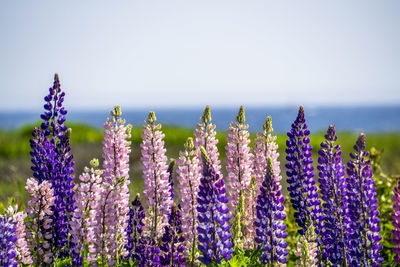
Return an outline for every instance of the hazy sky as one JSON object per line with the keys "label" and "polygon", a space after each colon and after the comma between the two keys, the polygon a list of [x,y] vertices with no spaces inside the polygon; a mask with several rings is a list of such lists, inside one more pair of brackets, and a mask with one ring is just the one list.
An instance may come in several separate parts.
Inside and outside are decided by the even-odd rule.
{"label": "hazy sky", "polygon": [[366,0],[354,1],[231,1],[166,1],[10,1],[0,1],[0,109],[40,109],[55,72],[59,73],[62,85],[66,92],[66,106],[77,109],[109,108],[116,104],[131,108],[198,106],[209,104],[214,106],[261,105],[325,104],[337,105],[400,104],[400,1],[370,1]]}

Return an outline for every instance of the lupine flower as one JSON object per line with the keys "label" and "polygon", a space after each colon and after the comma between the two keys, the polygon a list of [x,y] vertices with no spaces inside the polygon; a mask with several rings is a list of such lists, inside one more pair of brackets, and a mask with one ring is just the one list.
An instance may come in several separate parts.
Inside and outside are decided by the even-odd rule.
{"label": "lupine flower", "polygon": [[320,192],[323,202],[323,218],[324,218],[321,235],[322,235],[321,243],[325,246],[324,251],[325,256],[332,264],[340,266],[348,266],[348,254],[346,246],[344,222],[344,215],[345,207],[343,201],[344,194],[346,186],[344,167],[345,167],[341,159],[342,152],[340,149],[340,145],[335,145],[337,138],[334,125],[330,125],[325,136],[325,141],[321,143],[321,148],[319,151],[318,168],[319,174]]}
{"label": "lupine flower", "polygon": [[52,229],[52,222],[53,208],[55,201],[54,191],[50,182],[46,181],[40,183],[34,178],[29,178],[27,181],[26,189],[30,197],[26,211],[28,215],[32,220],[26,223],[28,230],[27,235],[28,243],[31,250],[33,260],[38,266],[44,263],[52,263],[53,259],[53,254],[51,251]]}
{"label": "lupine flower", "polygon": [[[76,258],[74,262],[81,262],[83,258],[90,262],[96,262],[96,249],[97,235],[94,230],[97,226],[97,222],[96,218],[101,197],[103,193],[102,180],[102,170],[95,169],[100,165],[98,159],[94,159],[90,161],[91,168],[84,167],[84,173],[79,176],[80,182],[76,191],[76,208],[73,215],[73,219],[71,222],[71,228],[72,240],[75,245],[74,250]],[[85,246],[87,249],[87,254],[84,256],[85,250]]]}
{"label": "lupine flower", "polygon": [[129,163],[130,143],[128,140],[131,134],[131,125],[124,126],[125,120],[121,119],[121,110],[118,105],[110,113],[112,119],[108,118],[104,126],[103,157],[104,158],[103,165],[104,171],[103,175],[104,179],[101,201],[98,208],[98,212],[96,212],[98,226],[95,231],[98,236],[97,241],[97,251],[101,258],[103,265],[106,261],[110,265],[115,265],[119,259],[115,255],[126,257],[127,255],[124,244],[126,243],[126,231],[129,209]]}
{"label": "lupine flower", "polygon": [[138,245],[135,250],[135,257],[137,261],[137,266],[140,267],[160,267],[162,266],[160,260],[160,248],[156,245],[154,240],[147,236],[143,236],[140,240]]}
{"label": "lupine flower", "polygon": [[4,215],[0,215],[0,266],[18,266],[17,257],[16,259],[17,254],[17,250],[15,244],[18,239],[16,231],[16,223]]}
{"label": "lupine flower", "polygon": [[262,263],[274,266],[279,263],[286,263],[286,255],[288,254],[287,245],[284,239],[288,234],[285,232],[286,226],[283,221],[286,217],[283,204],[284,198],[281,192],[281,186],[275,179],[275,175],[273,171],[273,166],[272,159],[268,156],[266,174],[263,182],[260,187],[260,193],[257,198],[257,219],[255,222],[256,232],[257,236],[255,240],[261,248],[262,252],[260,259]]}
{"label": "lupine flower", "polygon": [[[253,241],[255,237],[254,223],[257,216],[255,206],[257,196],[259,192],[259,189],[265,179],[267,168],[267,158],[271,158],[272,166],[273,178],[280,188],[280,181],[282,178],[280,174],[280,163],[278,159],[279,155],[278,150],[278,146],[276,143],[276,138],[278,137],[272,135],[273,130],[272,125],[272,119],[269,115],[266,119],[265,123],[262,127],[263,131],[262,133],[257,133],[257,136],[254,142],[254,165],[253,169],[254,173],[254,177],[250,191],[249,202],[245,206],[247,210],[246,212],[248,216],[249,224],[247,231],[249,232],[249,236],[253,237]],[[255,191],[254,186],[256,189]]]}
{"label": "lupine flower", "polygon": [[[241,106],[235,121],[238,123],[231,123],[228,131],[226,151],[227,158],[226,159],[227,166],[226,167],[228,174],[226,178],[229,195],[229,204],[230,210],[234,210],[238,203],[240,195],[242,194],[247,202],[247,196],[243,194],[249,190],[251,181],[253,159],[253,155],[251,154],[249,145],[250,141],[250,135],[247,130],[249,125],[245,124],[245,114],[244,107]],[[246,236],[244,236],[245,240]]]}
{"label": "lupine flower", "polygon": [[127,231],[127,242],[125,246],[128,253],[126,259],[129,263],[129,258],[133,260],[137,259],[136,254],[136,248],[138,247],[140,239],[142,235],[144,226],[143,220],[145,217],[144,209],[139,198],[139,194],[137,194],[135,198],[130,207]]}
{"label": "lupine flower", "polygon": [[161,253],[161,264],[164,266],[175,266],[179,267],[181,266],[185,266],[186,259],[184,255],[185,247],[185,238],[183,234],[181,225],[182,225],[181,217],[179,208],[174,204],[171,209],[171,214],[169,215],[169,219],[168,224],[165,228],[164,233],[161,239],[162,243],[160,247]]}
{"label": "lupine flower", "polygon": [[170,196],[173,202],[174,195],[175,197],[174,188],[174,177],[173,175],[174,169],[176,162],[173,158],[168,166],[167,172],[169,176],[170,194]]}
{"label": "lupine flower", "polygon": [[168,167],[167,162],[166,151],[163,139],[165,135],[160,131],[161,127],[161,124],[156,124],[155,112],[150,112],[146,124],[143,128],[143,132],[142,136],[143,142],[141,145],[142,158],[141,156],[145,191],[144,189],[144,195],[147,201],[149,208],[149,216],[146,217],[152,220],[146,226],[152,238],[159,237],[162,235],[162,231],[168,220],[168,216],[172,204],[171,193],[171,187],[169,181],[169,175],[167,171]]}
{"label": "lupine flower", "polygon": [[17,240],[15,243],[16,253],[16,259],[20,266],[23,264],[28,265],[33,263],[30,250],[26,238],[26,227],[24,223],[24,219],[28,216],[24,211],[18,211],[18,205],[14,205],[10,205],[6,211],[7,217],[15,224]]}
{"label": "lupine flower", "polygon": [[198,235],[197,230],[198,223],[196,205],[197,207],[197,200],[196,200],[200,183],[201,171],[198,155],[194,146],[193,139],[189,137],[185,145],[185,151],[179,153],[180,157],[177,161],[177,176],[179,192],[179,196],[181,200],[182,216],[182,230],[187,242],[186,248],[188,249],[187,254],[191,253],[191,263],[194,264],[195,256],[195,249]]}
{"label": "lupine flower", "polygon": [[352,259],[349,265],[354,266],[359,264],[367,266],[379,266],[383,260],[380,256],[380,251],[382,247],[379,242],[382,238],[379,234],[380,229],[379,225],[377,198],[372,171],[370,165],[370,161],[368,158],[369,152],[365,151],[365,136],[362,132],[358,138],[354,148],[354,152],[350,154],[351,159],[347,164],[347,188],[345,196],[347,216],[346,221],[346,229],[348,244]]}
{"label": "lupine flower", "polygon": [[318,260],[317,253],[317,245],[314,228],[311,224],[304,236],[300,236],[300,242],[297,243],[297,250],[293,253],[300,258],[297,261],[295,266],[298,267],[316,267],[317,265]]}
{"label": "lupine flower", "polygon": [[[55,201],[54,211],[52,221],[53,238],[51,242],[54,250],[60,253],[60,256],[68,256],[68,251],[65,250],[68,240],[70,215],[74,210],[74,183],[73,168],[74,164],[70,146],[70,132],[64,124],[67,112],[62,105],[65,94],[61,89],[59,79],[57,74],[55,74],[53,86],[49,89],[49,93],[44,99],[46,103],[44,106],[45,111],[40,117],[45,121],[41,124],[41,128],[44,134],[51,142],[57,155],[58,161],[55,171],[48,174],[47,180],[51,182],[54,189]],[[39,142],[38,156],[44,158],[49,157],[45,150],[40,149],[41,144]],[[39,173],[38,177],[45,176]],[[32,147],[34,151],[36,150]]]}
{"label": "lupine flower", "polygon": [[224,181],[215,171],[204,147],[201,147],[202,158],[203,162],[203,177],[201,178],[197,200],[198,204],[197,208],[198,214],[199,226],[197,227],[198,235],[198,247],[202,254],[199,258],[200,261],[207,265],[214,263],[220,264],[223,258],[226,260],[230,260],[232,256],[232,244],[230,240],[231,236],[230,229],[228,222],[230,220],[229,209],[227,206],[228,201],[228,197],[225,196],[226,193]]}
{"label": "lupine flower", "polygon": [[194,142],[195,147],[198,149],[198,157],[201,158],[200,147],[204,147],[210,159],[210,161],[216,173],[222,178],[221,169],[221,163],[219,159],[219,154],[217,146],[218,142],[218,139],[216,139],[216,130],[215,132],[216,125],[211,123],[212,118],[211,117],[211,111],[209,106],[206,106],[203,114],[200,119],[202,123],[198,123],[194,132],[195,139]]}
{"label": "lupine flower", "polygon": [[392,251],[397,255],[395,255],[395,259],[399,264],[400,262],[400,176],[397,181],[397,185],[394,190],[394,194],[392,198],[394,204],[393,207],[394,212],[391,216],[393,220],[392,222],[394,229],[392,232],[393,236],[392,241],[395,246]]}
{"label": "lupine flower", "polygon": [[[308,136],[310,133],[305,122],[303,106],[301,106],[297,117],[291,127],[291,130],[287,134],[289,138],[286,143],[287,147],[286,151],[287,155],[286,158],[288,162],[286,165],[288,178],[287,181],[289,185],[287,189],[291,198],[292,207],[297,211],[294,215],[296,222],[300,228],[299,233],[304,235],[310,225],[318,226],[320,219],[320,202],[314,178],[314,169],[311,165],[313,161],[311,154],[312,147],[310,144],[310,139]],[[319,233],[316,228],[316,233]]]}

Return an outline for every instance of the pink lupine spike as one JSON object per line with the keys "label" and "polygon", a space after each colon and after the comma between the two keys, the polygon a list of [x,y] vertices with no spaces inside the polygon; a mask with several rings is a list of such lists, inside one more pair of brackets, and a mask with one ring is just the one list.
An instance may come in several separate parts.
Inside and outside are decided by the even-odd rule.
{"label": "pink lupine spike", "polygon": [[52,237],[50,228],[52,222],[51,215],[53,214],[52,210],[55,200],[54,191],[50,182],[44,180],[40,185],[35,178],[29,178],[27,181],[26,189],[30,197],[26,211],[28,215],[32,220],[27,223],[27,236],[28,244],[30,248],[33,262],[37,264],[38,266],[44,263],[48,264],[52,262],[53,254],[50,249],[50,245],[49,241]]}
{"label": "pink lupine spike", "polygon": [[17,240],[15,243],[16,249],[16,258],[19,264],[29,265],[33,263],[33,262],[26,238],[26,227],[24,221],[27,216],[26,212],[22,211],[18,211],[18,205],[10,205],[6,211],[8,217],[16,224],[16,228]]}
{"label": "pink lupine spike", "polygon": [[[211,117],[211,111],[209,106],[207,105],[201,118],[201,123],[197,124],[196,128],[194,132],[195,137],[194,144],[198,152],[198,157],[200,160],[201,156],[200,147],[204,147],[206,151],[209,156],[211,163],[216,173],[222,178],[221,169],[221,163],[219,159],[219,154],[217,146],[218,142],[218,139],[216,139],[216,130],[215,132],[216,125],[211,123],[212,118]],[[200,164],[201,169],[203,164]],[[200,174],[202,172],[202,168],[201,170]]]}
{"label": "pink lupine spike", "polygon": [[96,214],[96,218],[98,227],[95,229],[95,233],[98,237],[96,241],[97,252],[103,263],[107,262],[110,265],[115,265],[118,260],[116,256],[127,256],[125,248],[126,234],[125,229],[127,226],[129,207],[129,155],[131,151],[130,146],[131,142],[129,140],[131,133],[131,125],[125,126],[125,120],[121,119],[121,110],[118,105],[110,112],[112,119],[108,118],[104,126],[103,157],[104,158],[103,165],[104,170],[103,177],[103,188],[100,202]]}
{"label": "pink lupine spike", "polygon": [[394,204],[393,207],[394,212],[392,215],[392,219],[393,219],[392,223],[394,227],[394,230],[392,231],[393,237],[392,236],[392,241],[395,246],[392,251],[396,254],[394,259],[399,263],[400,263],[400,178],[399,176],[397,183],[397,185],[394,190],[394,194],[392,198]]}
{"label": "pink lupine spike", "polygon": [[[82,255],[84,259],[89,262],[96,262],[97,260],[96,256],[97,248],[96,250],[97,236],[95,230],[98,225],[98,223],[96,219],[99,211],[98,206],[104,189],[102,186],[102,175],[103,171],[96,169],[99,164],[97,158],[90,161],[91,168],[85,167],[85,172],[79,176],[80,182],[76,191],[76,208],[73,214],[73,219],[71,222],[71,231],[73,239],[72,241],[75,245],[75,253]],[[83,255],[85,251],[84,247],[87,247],[87,254]]]}
{"label": "pink lupine spike", "polygon": [[168,166],[167,162],[166,151],[163,139],[165,135],[161,131],[161,124],[156,124],[156,117],[154,112],[150,112],[145,126],[142,128],[143,132],[142,137],[143,141],[141,145],[141,149],[142,157],[141,157],[145,190],[143,191],[149,208],[149,212],[146,218],[149,222],[145,223],[145,231],[154,238],[160,237],[162,234],[162,230],[168,222],[168,216],[172,204],[171,191],[171,186],[169,182]]}
{"label": "pink lupine spike", "polygon": [[177,161],[177,175],[179,194],[181,200],[182,218],[182,229],[187,242],[186,249],[187,247],[187,254],[191,253],[190,258],[193,265],[195,260],[195,254],[194,256],[197,240],[197,229],[198,223],[196,206],[197,208],[197,194],[200,183],[201,173],[200,161],[197,154],[192,138],[189,137],[185,145],[185,151],[179,153],[180,157]]}

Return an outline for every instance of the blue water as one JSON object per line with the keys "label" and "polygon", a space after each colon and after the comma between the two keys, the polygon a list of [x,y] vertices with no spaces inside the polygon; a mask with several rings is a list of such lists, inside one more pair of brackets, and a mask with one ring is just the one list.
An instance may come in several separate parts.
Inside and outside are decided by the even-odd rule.
{"label": "blue water", "polygon": [[[305,116],[310,129],[317,132],[325,131],[330,124],[335,124],[337,131],[362,132],[400,132],[400,106],[376,107],[309,107],[305,106]],[[288,131],[292,122],[296,119],[298,107],[267,108],[246,108],[246,124],[248,122],[250,131],[255,132],[261,129],[267,115],[272,116],[273,122],[273,127],[276,132],[283,133]],[[194,128],[203,112],[203,108],[183,109],[155,109],[158,122],[164,124],[190,128]],[[31,124],[40,120],[40,113],[30,112],[0,112],[0,129],[14,129],[26,124]],[[67,117],[68,121],[85,123],[100,128],[109,114],[107,111],[87,111],[69,110]],[[212,108],[212,120],[217,126],[217,130],[221,131],[225,130],[229,127],[229,123],[235,119],[238,109],[234,109]],[[148,113],[148,110],[123,110],[123,116],[127,121],[135,126],[143,125]]]}

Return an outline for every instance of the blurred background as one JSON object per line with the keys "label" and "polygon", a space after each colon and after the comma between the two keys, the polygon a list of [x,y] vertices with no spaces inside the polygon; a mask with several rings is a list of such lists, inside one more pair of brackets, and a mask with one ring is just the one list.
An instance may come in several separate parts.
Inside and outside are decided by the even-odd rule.
{"label": "blurred background", "polygon": [[295,119],[299,105],[304,105],[307,121],[311,130],[315,156],[328,125],[335,124],[346,161],[359,132],[367,133],[367,147],[381,157],[382,172],[395,175],[400,173],[400,21],[399,16],[400,2],[395,0],[379,1],[364,0],[346,1],[207,1],[39,1],[1,1],[0,9],[0,201],[5,201],[13,195],[21,203],[26,202],[24,186],[26,179],[32,175],[30,170],[29,141],[33,127],[39,123],[45,96],[53,82],[54,72],[59,74],[62,88],[66,94],[64,105],[68,111],[67,123],[72,129],[72,150],[76,161],[75,175],[78,176],[93,157],[101,158],[102,125],[114,105],[121,105],[124,118],[133,125],[131,165],[132,193],[141,192],[140,147],[142,126],[149,110],[154,110],[166,134],[165,140],[169,158],[177,158],[186,140],[192,133],[206,105],[211,105],[213,121],[217,126],[221,159],[224,164],[227,127],[235,118],[240,105],[246,107],[246,119],[253,138],[264,122],[267,115],[271,115],[280,147],[283,175],[285,174],[284,163],[285,134]]}

